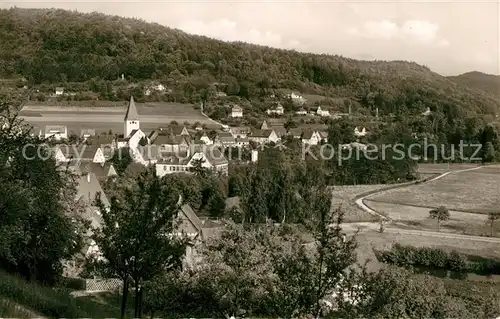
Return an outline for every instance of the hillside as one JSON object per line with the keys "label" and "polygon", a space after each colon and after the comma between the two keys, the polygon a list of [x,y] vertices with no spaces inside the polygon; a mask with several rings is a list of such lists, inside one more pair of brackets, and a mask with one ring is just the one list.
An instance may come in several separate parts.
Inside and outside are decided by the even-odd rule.
{"label": "hillside", "polygon": [[[184,32],[144,21],[94,13],[83,14],[72,11],[40,9],[21,9],[0,10],[0,77],[8,78],[23,76],[32,84],[64,85],[70,82],[90,83],[88,89],[96,91],[96,81],[115,81],[123,74],[129,82],[157,79],[189,101],[197,101],[217,84],[217,90],[222,90],[231,95],[249,98],[266,95],[270,89],[283,88],[296,90],[305,93],[325,95],[355,100],[370,113],[377,107],[381,115],[391,113],[418,114],[428,107],[444,113],[451,112],[454,119],[481,113],[497,113],[500,104],[499,99],[484,92],[465,89],[454,82],[416,63],[401,61],[359,61],[339,56],[309,54],[241,43],[227,43],[205,37],[190,35]],[[99,91],[110,91],[112,86],[102,84]]]}
{"label": "hillside", "polygon": [[478,89],[488,93],[495,96],[500,96],[500,75],[492,75],[474,71],[455,76],[447,77],[455,82],[473,89]]}

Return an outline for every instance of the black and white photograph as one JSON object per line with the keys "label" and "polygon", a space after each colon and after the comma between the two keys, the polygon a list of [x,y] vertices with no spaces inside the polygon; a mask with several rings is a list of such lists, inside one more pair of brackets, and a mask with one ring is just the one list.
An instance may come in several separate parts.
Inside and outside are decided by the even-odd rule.
{"label": "black and white photograph", "polygon": [[60,0],[1,0],[0,5],[0,318],[148,318],[296,319],[371,318],[457,318],[500,319],[500,0],[357,0]]}

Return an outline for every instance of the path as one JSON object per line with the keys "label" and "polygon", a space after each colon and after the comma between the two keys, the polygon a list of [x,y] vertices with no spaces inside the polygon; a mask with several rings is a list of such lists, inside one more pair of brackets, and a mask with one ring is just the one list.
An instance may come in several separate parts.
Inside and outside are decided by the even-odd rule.
{"label": "path", "polygon": [[[432,237],[478,241],[483,242],[500,243],[500,238],[479,236],[464,235],[451,233],[436,232],[432,231],[414,230],[403,229],[392,227],[386,227],[383,232],[394,233]],[[376,222],[362,222],[358,223],[347,223],[342,225],[343,230],[347,232],[352,232],[357,231],[361,232],[366,230],[373,231],[378,231],[380,227],[380,224]],[[373,196],[378,195],[389,190],[381,190],[381,191],[359,198],[355,202],[360,208],[372,215],[380,218],[384,218],[395,225],[399,223],[393,223],[393,220],[367,206],[363,201]],[[449,174],[481,169],[482,165],[478,167],[475,167],[461,170],[449,171],[427,181],[426,183],[430,183],[445,177]],[[412,185],[400,186],[402,187],[414,186]]]}
{"label": "path", "polygon": [[221,127],[227,126],[226,125],[222,123],[212,119],[201,110],[201,115],[205,117],[210,121],[215,124]]}

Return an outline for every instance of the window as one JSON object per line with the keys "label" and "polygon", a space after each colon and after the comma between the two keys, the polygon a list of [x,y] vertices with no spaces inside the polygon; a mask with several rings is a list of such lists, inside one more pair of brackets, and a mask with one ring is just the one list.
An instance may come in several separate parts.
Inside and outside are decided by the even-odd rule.
{"label": "window", "polygon": [[163,166],[163,170],[166,171],[167,170],[167,166]]}

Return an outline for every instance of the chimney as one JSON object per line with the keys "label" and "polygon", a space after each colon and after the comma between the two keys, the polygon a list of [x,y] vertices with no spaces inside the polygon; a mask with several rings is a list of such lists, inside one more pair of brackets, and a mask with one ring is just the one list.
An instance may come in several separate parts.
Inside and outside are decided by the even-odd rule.
{"label": "chimney", "polygon": [[87,182],[90,183],[91,179],[90,173],[87,173]]}
{"label": "chimney", "polygon": [[256,163],[258,160],[258,151],[256,150],[252,150],[251,153],[251,162]]}

